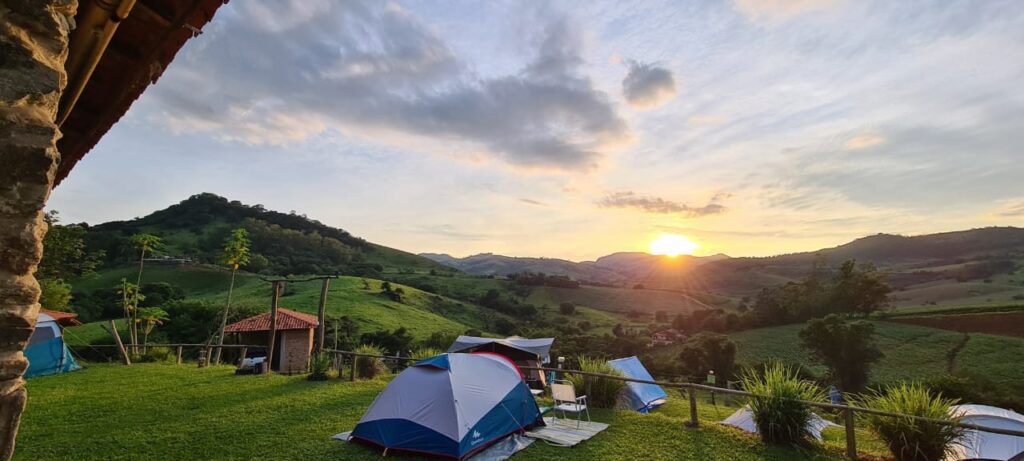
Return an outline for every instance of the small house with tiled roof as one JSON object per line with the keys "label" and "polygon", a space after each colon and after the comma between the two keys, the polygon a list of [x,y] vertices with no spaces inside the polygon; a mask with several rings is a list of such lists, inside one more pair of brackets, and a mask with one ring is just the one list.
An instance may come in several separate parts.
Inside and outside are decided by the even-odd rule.
{"label": "small house with tiled roof", "polygon": [[[277,328],[273,358],[272,369],[282,373],[293,373],[306,372],[314,342],[314,331],[318,325],[318,320],[316,316],[279,307],[277,315]],[[238,344],[267,344],[270,327],[270,312],[247,318],[227,326],[224,332],[234,334]]]}

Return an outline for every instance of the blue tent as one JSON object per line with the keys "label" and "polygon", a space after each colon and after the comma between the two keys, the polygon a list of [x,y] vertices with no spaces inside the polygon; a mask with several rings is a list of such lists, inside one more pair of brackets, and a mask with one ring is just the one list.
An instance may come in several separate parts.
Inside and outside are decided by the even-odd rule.
{"label": "blue tent", "polygon": [[[627,388],[622,397],[628,407],[642,413],[646,413],[664,404],[668,397],[665,391],[658,385],[628,382]],[[608,361],[609,365],[623,373],[626,377],[651,381],[655,381],[636,356]]]}
{"label": "blue tent", "polygon": [[60,328],[54,318],[44,313],[40,313],[37,320],[36,328],[29,340],[28,346],[24,349],[24,353],[29,362],[29,366],[24,375],[27,378],[38,376],[62,373],[77,370],[81,368],[75,360],[64,342]]}
{"label": "blue tent", "polygon": [[505,358],[494,354],[456,354],[443,354],[418,362],[395,377],[376,398],[351,433],[351,440],[372,444],[386,449],[422,453],[454,459],[464,459],[509,435],[544,424],[541,414],[517,367]]}

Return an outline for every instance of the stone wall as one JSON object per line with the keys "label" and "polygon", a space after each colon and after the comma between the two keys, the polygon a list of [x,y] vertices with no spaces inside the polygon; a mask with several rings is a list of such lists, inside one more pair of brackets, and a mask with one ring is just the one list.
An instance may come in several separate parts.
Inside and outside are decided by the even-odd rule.
{"label": "stone wall", "polygon": [[68,38],[78,3],[73,0],[0,0],[0,138],[0,461],[12,457],[18,427],[27,396],[22,375],[28,364],[22,352],[33,330],[38,312],[39,287],[33,275],[42,254],[42,238],[46,231],[42,211],[51,190],[59,155],[54,144],[61,134],[54,122],[61,93],[66,83],[64,64],[67,54]]}

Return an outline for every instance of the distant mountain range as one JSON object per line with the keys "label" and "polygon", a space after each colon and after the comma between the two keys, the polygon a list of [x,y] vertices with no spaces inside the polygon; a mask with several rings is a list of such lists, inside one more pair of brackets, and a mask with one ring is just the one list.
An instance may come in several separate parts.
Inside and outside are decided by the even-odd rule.
{"label": "distant mountain range", "polygon": [[999,265],[992,261],[1004,263],[1024,259],[1024,229],[1013,227],[991,227],[970,230],[913,236],[881,234],[864,237],[839,246],[806,252],[756,258],[750,257],[734,258],[721,254],[704,257],[687,256],[669,257],[636,252],[615,253],[593,261],[575,262],[560,259],[512,257],[485,253],[459,259],[445,254],[424,253],[420,255],[445,265],[475,275],[502,275],[525,271],[568,276],[579,281],[623,286],[641,284],[654,287],[735,293],[751,293],[762,287],[786,282],[804,276],[817,257],[824,257],[831,265],[850,259],[873,263],[890,271],[893,285],[899,287],[945,279],[980,276],[992,271],[987,269],[977,270],[979,264]]}

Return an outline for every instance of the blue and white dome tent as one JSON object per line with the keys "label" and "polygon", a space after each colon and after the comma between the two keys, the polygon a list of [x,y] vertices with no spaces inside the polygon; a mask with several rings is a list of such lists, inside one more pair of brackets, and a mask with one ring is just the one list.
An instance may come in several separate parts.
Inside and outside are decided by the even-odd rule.
{"label": "blue and white dome tent", "polygon": [[[655,384],[651,384],[632,382],[627,382],[626,388],[619,400],[626,406],[641,413],[647,413],[666,403],[668,396],[664,389]],[[654,379],[636,356],[629,357],[613,360],[607,362],[610,366],[623,373],[625,377],[650,381],[654,381]]]}
{"label": "blue and white dome tent", "polygon": [[505,358],[492,354],[466,354],[456,353],[439,355],[419,362],[400,373],[375,399],[351,434],[351,440],[372,444],[388,450],[396,450],[428,454],[462,460],[513,433],[521,432],[544,424],[541,414],[517,367]]}

